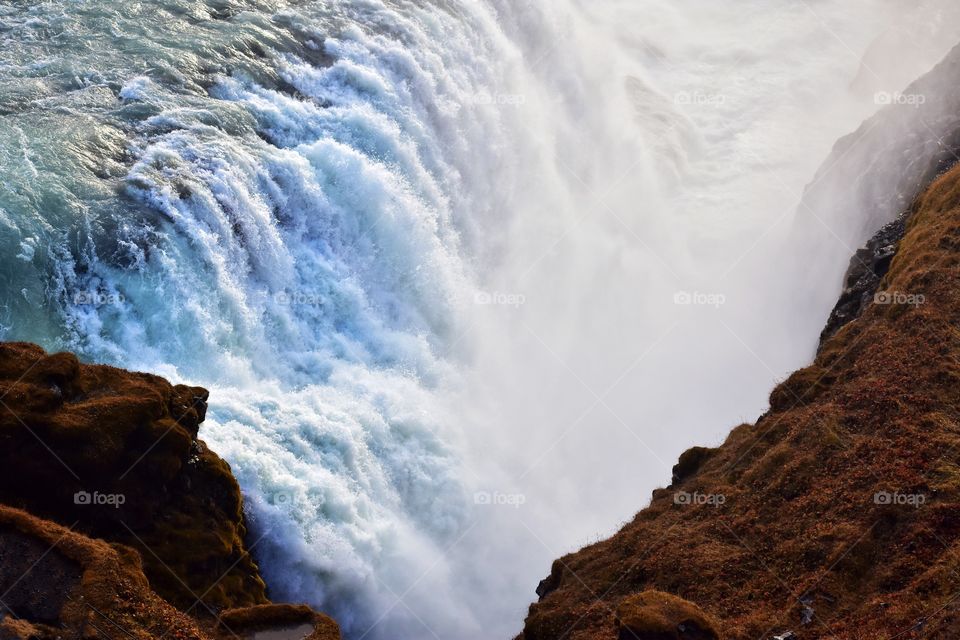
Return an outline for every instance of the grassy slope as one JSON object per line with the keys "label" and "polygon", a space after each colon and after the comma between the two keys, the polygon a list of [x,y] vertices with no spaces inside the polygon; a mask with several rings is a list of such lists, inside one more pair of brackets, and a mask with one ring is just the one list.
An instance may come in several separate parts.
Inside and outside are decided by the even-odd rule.
{"label": "grassy slope", "polygon": [[[960,330],[960,167],[937,180],[921,198],[882,290],[925,296],[923,305],[871,305],[862,316],[827,342],[813,365],[794,374],[771,394],[771,409],[755,424],[736,427],[722,446],[704,456],[689,456],[688,475],[673,487],[655,492],[651,505],[613,537],[556,561],[550,580],[557,588],[530,609],[523,640],[615,638],[614,609],[627,595],[656,588],[691,601],[718,620],[724,637],[757,640],[791,629],[801,638],[958,638],[960,628]],[[675,491],[724,495],[723,506],[675,505]],[[877,492],[897,493],[914,504],[877,504]],[[805,605],[813,610],[812,622],[801,625]]]}

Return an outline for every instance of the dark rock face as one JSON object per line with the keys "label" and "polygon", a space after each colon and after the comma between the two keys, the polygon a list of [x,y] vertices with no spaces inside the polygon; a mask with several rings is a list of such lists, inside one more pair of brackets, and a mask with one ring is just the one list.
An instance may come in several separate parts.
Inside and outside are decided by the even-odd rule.
{"label": "dark rock face", "polygon": [[672,470],[672,485],[678,484],[696,472],[709,457],[713,454],[714,450],[709,448],[701,447],[694,447],[682,453],[677,463]]}
{"label": "dark rock face", "polygon": [[[931,182],[950,168],[960,156],[960,51],[958,45],[935,68],[902,91],[903,95],[917,97],[917,105],[891,103],[866,121],[853,133],[840,139],[805,190],[790,233],[791,242],[800,249],[785,257],[794,287],[783,304],[793,304],[799,309],[829,310],[836,304],[841,282],[827,281],[846,269],[850,257],[882,227],[906,212]],[[803,334],[824,328],[804,324]]]}
{"label": "dark rock face", "polygon": [[906,211],[894,221],[886,225],[875,235],[853,256],[844,278],[844,289],[821,335],[820,341],[821,345],[829,338],[836,334],[842,327],[859,317],[865,308],[873,302],[881,281],[888,272],[899,243],[905,232],[909,215]]}
{"label": "dark rock face", "polygon": [[563,567],[561,561],[555,561],[552,566],[550,575],[542,580],[541,580],[536,589],[536,593],[541,600],[548,595],[560,587],[563,573]]}
{"label": "dark rock face", "polygon": [[205,417],[207,390],[171,384],[159,377],[104,366],[82,365],[70,354],[49,355],[33,344],[0,343],[0,469],[0,502],[77,529],[89,535],[138,548],[153,589],[184,610],[197,605],[202,610],[266,603],[265,586],[243,540],[246,533],[239,488],[227,464],[197,439],[198,427]]}
{"label": "dark rock face", "polygon": [[[45,624],[54,625],[60,620],[62,611],[72,590],[76,589],[81,580],[82,570],[79,564],[36,539],[8,526],[0,529],[0,594],[3,594],[1,612]],[[56,585],[57,589],[50,589],[48,585]]]}
{"label": "dark rock face", "polygon": [[814,214],[825,223],[815,226],[824,236],[824,242],[836,242],[830,236],[835,233],[852,247],[858,246],[877,229],[908,209],[928,185],[952,166],[960,156],[960,85],[956,80],[960,75],[960,46],[957,46],[932,70],[903,90],[903,95],[922,97],[922,104],[911,106],[891,104],[863,123],[857,131],[839,140],[804,194],[800,214]]}

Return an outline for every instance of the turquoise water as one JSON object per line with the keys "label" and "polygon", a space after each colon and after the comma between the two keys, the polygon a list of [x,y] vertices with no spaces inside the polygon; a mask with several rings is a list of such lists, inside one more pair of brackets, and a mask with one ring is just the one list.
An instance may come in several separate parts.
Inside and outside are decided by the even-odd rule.
{"label": "turquoise water", "polygon": [[[409,575],[459,530],[466,504],[435,397],[452,379],[448,358],[460,299],[472,296],[467,278],[473,220],[495,205],[485,176],[467,173],[465,148],[498,124],[498,114],[465,101],[497,72],[492,66],[444,72],[457,58],[481,59],[490,22],[480,13],[417,3],[125,2],[8,3],[0,11],[0,153],[4,174],[0,189],[0,321],[5,336],[80,352],[86,359],[145,369],[210,386],[215,398],[204,434],[230,461],[246,492],[259,557],[275,598],[310,601],[336,613],[349,632],[371,627],[389,593],[378,582]],[[406,615],[393,615],[401,633]]]}

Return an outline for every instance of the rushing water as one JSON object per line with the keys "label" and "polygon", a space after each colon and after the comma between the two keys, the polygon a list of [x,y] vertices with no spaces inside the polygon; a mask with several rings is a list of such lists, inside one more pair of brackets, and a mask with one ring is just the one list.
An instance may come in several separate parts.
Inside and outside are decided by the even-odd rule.
{"label": "rushing water", "polygon": [[[245,492],[256,554],[275,599],[310,602],[336,615],[350,638],[509,638],[552,558],[627,518],[669,474],[669,460],[694,441],[714,440],[737,420],[758,412],[773,379],[807,359],[825,309],[791,310],[784,294],[791,282],[766,262],[791,250],[784,233],[801,190],[834,140],[876,109],[875,91],[898,89],[937,61],[949,45],[950,3],[861,0],[711,2],[647,0],[571,3],[558,0],[105,1],[0,2],[0,324],[4,335],[209,387],[213,404],[202,435],[230,462]],[[722,315],[674,303],[683,291],[723,297]]]}

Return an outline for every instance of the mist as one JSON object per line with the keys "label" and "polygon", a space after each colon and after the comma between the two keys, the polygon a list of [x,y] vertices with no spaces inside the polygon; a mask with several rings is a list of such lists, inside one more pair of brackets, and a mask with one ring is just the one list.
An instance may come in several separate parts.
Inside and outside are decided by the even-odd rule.
{"label": "mist", "polygon": [[[826,162],[835,142],[897,98],[909,83],[932,68],[954,45],[948,24],[959,12],[951,3],[840,2],[658,3],[612,2],[530,8],[515,20],[541,30],[514,34],[528,59],[543,60],[504,93],[520,92],[524,99],[517,111],[529,128],[518,134],[517,149],[532,150],[512,194],[513,212],[498,266],[482,283],[465,340],[472,347],[473,366],[455,405],[468,422],[464,437],[476,502],[474,529],[456,546],[483,566],[481,574],[507,614],[490,616],[501,637],[514,633],[539,579],[547,576],[553,559],[612,533],[648,503],[652,489],[670,484],[672,464],[688,446],[717,446],[735,425],[756,420],[767,408],[767,396],[777,382],[812,360],[821,330],[840,291],[844,269],[858,246],[900,211],[873,211],[871,203],[895,200],[897,184],[886,179],[902,165],[899,154],[866,158],[855,148]],[[873,164],[872,201],[863,200],[849,168]],[[820,165],[813,197],[802,200]]]}

